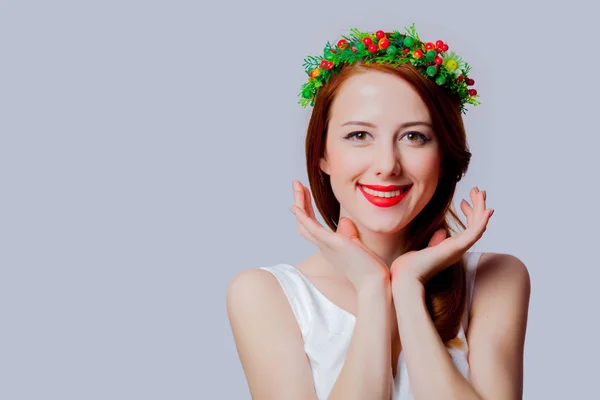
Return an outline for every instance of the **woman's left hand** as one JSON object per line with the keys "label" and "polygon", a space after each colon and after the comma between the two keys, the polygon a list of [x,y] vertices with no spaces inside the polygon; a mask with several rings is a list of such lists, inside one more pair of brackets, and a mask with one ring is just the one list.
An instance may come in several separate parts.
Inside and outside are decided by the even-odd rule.
{"label": "woman's left hand", "polygon": [[390,268],[393,287],[396,276],[408,273],[424,284],[432,277],[445,268],[457,262],[473,244],[481,238],[486,229],[489,219],[495,210],[486,208],[486,200],[485,191],[480,191],[476,186],[469,192],[474,208],[464,199],[459,206],[467,218],[467,229],[454,236],[447,238],[444,230],[440,229],[434,233],[427,247],[421,250],[408,252],[395,259]]}

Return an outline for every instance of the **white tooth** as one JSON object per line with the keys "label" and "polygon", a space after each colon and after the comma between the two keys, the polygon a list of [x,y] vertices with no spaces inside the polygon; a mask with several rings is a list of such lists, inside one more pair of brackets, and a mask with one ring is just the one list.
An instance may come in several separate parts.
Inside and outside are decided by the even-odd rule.
{"label": "white tooth", "polygon": [[403,190],[397,190],[389,192],[383,192],[377,191],[364,187],[362,187],[365,192],[375,196],[387,198],[392,197],[398,196],[399,194],[403,192]]}

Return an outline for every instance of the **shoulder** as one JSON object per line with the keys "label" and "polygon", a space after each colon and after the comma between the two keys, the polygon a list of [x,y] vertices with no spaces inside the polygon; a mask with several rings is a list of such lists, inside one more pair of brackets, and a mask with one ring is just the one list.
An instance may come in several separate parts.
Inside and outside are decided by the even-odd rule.
{"label": "shoulder", "polygon": [[227,288],[226,299],[227,310],[234,333],[237,337],[250,332],[250,325],[262,339],[268,337],[275,331],[282,336],[297,336],[301,338],[301,332],[297,321],[286,295],[277,278],[269,271],[259,268],[254,269],[246,269],[239,272],[232,278]]}
{"label": "shoulder", "polygon": [[[229,314],[245,314],[249,311],[259,312],[267,307],[275,301],[281,300],[285,300],[285,295],[275,277],[271,272],[257,268],[250,268],[238,272],[231,280],[228,285],[226,295],[227,309]],[[279,304],[286,304],[284,302]]]}
{"label": "shoulder", "polygon": [[528,312],[531,287],[530,276],[527,268],[524,262],[514,255],[502,253],[483,253],[479,259],[476,269],[468,335],[472,337],[468,340],[478,340],[485,337],[488,342],[492,336],[500,340],[510,340],[506,334],[508,328],[518,335],[512,339],[522,343],[524,338]]}
{"label": "shoulder", "polygon": [[226,300],[229,319],[239,357],[253,398],[275,398],[306,399],[315,398],[312,386],[312,377],[300,330],[293,313],[283,291],[274,275],[264,269],[247,269],[239,272],[231,279],[227,289]]}
{"label": "shoulder", "polygon": [[483,292],[489,295],[511,295],[513,294],[529,298],[531,283],[529,272],[527,267],[523,261],[516,256],[511,254],[486,252],[481,255],[476,268],[475,291],[474,296],[481,297]]}

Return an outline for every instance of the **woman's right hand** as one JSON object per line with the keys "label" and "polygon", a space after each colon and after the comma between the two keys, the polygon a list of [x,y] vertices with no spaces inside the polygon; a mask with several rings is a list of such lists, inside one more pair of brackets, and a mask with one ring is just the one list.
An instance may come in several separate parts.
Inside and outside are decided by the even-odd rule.
{"label": "woman's right hand", "polygon": [[348,218],[344,217],[340,219],[336,233],[324,228],[317,220],[312,206],[310,190],[303,186],[301,182],[293,180],[294,204],[289,208],[296,216],[299,234],[317,246],[328,261],[344,275],[345,275],[358,291],[366,284],[386,282],[390,283],[390,270],[382,260],[362,243],[358,236],[358,232],[353,222]]}

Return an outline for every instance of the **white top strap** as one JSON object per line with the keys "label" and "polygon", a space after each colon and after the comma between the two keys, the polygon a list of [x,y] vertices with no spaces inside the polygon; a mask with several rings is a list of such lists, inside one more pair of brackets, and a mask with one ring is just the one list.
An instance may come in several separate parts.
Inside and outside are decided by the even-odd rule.
{"label": "white top strap", "polygon": [[311,305],[313,302],[313,296],[311,292],[312,287],[309,287],[303,278],[295,268],[287,264],[281,264],[259,268],[271,272],[279,282],[290,304],[301,331],[304,340],[310,330],[312,320]]}

